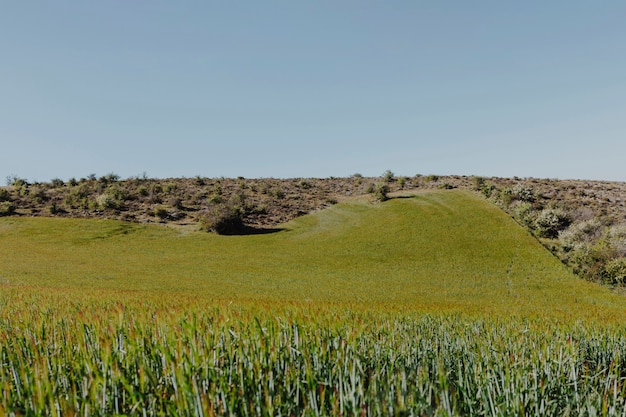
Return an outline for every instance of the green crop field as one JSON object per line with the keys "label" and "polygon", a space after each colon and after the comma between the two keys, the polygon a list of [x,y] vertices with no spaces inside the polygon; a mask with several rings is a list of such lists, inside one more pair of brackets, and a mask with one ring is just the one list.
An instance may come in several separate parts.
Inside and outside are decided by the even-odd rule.
{"label": "green crop field", "polygon": [[356,199],[298,219],[270,233],[242,236],[220,236],[187,229],[96,220],[41,218],[1,218],[0,230],[0,414],[29,415],[600,415],[626,414],[626,331],[626,300],[607,289],[575,278],[561,263],[503,212],[470,192],[433,190],[376,204]]}

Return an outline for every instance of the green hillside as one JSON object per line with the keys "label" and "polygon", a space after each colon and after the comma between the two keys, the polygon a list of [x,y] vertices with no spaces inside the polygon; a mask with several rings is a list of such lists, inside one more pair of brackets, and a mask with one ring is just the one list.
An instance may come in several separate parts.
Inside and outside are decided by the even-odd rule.
{"label": "green hillside", "polygon": [[312,301],[380,304],[412,309],[479,312],[483,311],[572,314],[623,314],[622,300],[605,289],[582,281],[569,273],[564,266],[498,208],[470,193],[458,191],[431,191],[376,204],[357,200],[299,218],[273,233],[241,236],[222,236],[152,225],[138,225],[114,221],[36,218],[6,218],[0,220],[0,283],[42,287],[182,292],[218,300]]}
{"label": "green hillside", "polygon": [[576,278],[553,256],[500,209],[470,192],[439,190],[374,204],[358,199],[298,219],[271,233],[242,236],[225,236],[168,227],[110,221],[20,217],[0,219],[0,415],[192,415],[219,416],[318,415],[322,416],[393,415],[620,415],[625,408],[626,302],[608,289]]}

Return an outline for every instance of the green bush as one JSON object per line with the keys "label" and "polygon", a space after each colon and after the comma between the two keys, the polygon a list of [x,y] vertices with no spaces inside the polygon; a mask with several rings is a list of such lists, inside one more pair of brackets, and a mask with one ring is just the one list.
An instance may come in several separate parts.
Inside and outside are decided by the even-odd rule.
{"label": "green bush", "polygon": [[242,193],[238,193],[232,195],[226,203],[217,204],[207,210],[199,219],[202,230],[216,233],[222,235],[235,234],[244,229],[243,218],[250,210],[246,202],[246,196]]}
{"label": "green bush", "polygon": [[57,178],[55,178],[51,180],[51,186],[54,188],[60,188],[64,186],[65,184],[62,179]]}
{"label": "green bush", "polygon": [[236,233],[243,228],[243,220],[241,211],[227,204],[220,204],[214,206],[203,214],[200,219],[200,224],[202,229],[209,232],[213,232],[222,235],[232,234]]}
{"label": "green bush", "polygon": [[105,183],[106,184],[116,182],[120,180],[120,176],[114,173],[110,173],[108,174],[99,178],[99,182]]}
{"label": "green bush", "polygon": [[35,204],[41,204],[49,200],[49,198],[45,190],[41,186],[37,185],[32,188],[33,189],[29,191],[28,195],[28,199],[34,203]]}
{"label": "green bush", "polygon": [[562,250],[563,249],[566,253],[576,248],[579,244],[594,242],[601,237],[602,233],[606,226],[597,218],[591,219],[576,223],[559,233],[559,238]]}
{"label": "green bush", "polygon": [[160,219],[163,220],[167,219],[169,217],[169,213],[167,209],[164,207],[162,206],[156,207],[153,214]]}
{"label": "green bush", "polygon": [[270,195],[277,199],[284,199],[286,195],[285,191],[281,188],[278,186],[274,186],[270,191]]}
{"label": "green bush", "polygon": [[507,208],[511,205],[514,200],[512,189],[508,187],[505,187],[497,192],[494,196],[499,204],[504,207]]}
{"label": "green bush", "polygon": [[9,201],[10,201],[11,198],[10,193],[7,189],[1,188],[0,189],[0,202]]}
{"label": "green bush", "polygon": [[387,182],[388,183],[392,182],[394,179],[394,174],[391,170],[387,170],[383,173],[382,177],[383,181]]}
{"label": "green bush", "polygon": [[480,189],[480,192],[487,198],[491,198],[494,193],[495,190],[496,192],[496,188],[493,184],[489,183],[484,183]]}
{"label": "green bush", "polygon": [[103,193],[96,197],[95,201],[97,205],[96,207],[100,209],[108,209],[117,210],[121,208],[121,202],[112,195],[108,193]]}
{"label": "green bush", "polygon": [[545,209],[540,212],[535,221],[535,230],[538,236],[540,237],[553,239],[558,237],[559,233],[570,225],[571,221],[570,217],[564,210],[558,209]]}
{"label": "green bush", "polygon": [[486,182],[485,178],[483,177],[478,176],[474,176],[473,175],[472,180],[474,184],[474,190],[476,191],[480,191],[485,186]]}
{"label": "green bush", "polygon": [[374,197],[377,201],[382,202],[387,201],[389,198],[388,194],[390,191],[390,189],[387,183],[383,182],[378,183],[372,187],[370,192]]}
{"label": "green bush", "polygon": [[136,191],[139,196],[145,197],[149,195],[149,193],[148,189],[144,186],[139,186]]}
{"label": "green bush", "polygon": [[511,190],[513,198],[520,201],[533,203],[536,199],[534,190],[530,187],[526,186],[522,184],[516,184]]}
{"label": "green bush", "polygon": [[124,188],[120,186],[116,185],[111,185],[106,188],[106,189],[105,193],[112,197],[114,199],[121,205],[122,202],[128,199],[130,195],[128,191]]}
{"label": "green bush", "polygon": [[9,216],[15,213],[16,208],[14,204],[8,201],[2,201],[4,202],[0,202],[0,216]]}
{"label": "green bush", "polygon": [[610,227],[607,232],[607,238],[609,243],[615,250],[618,256],[626,257],[626,225],[622,224],[618,224]]}
{"label": "green bush", "polygon": [[63,213],[63,209],[61,207],[60,208],[56,202],[53,202],[49,207],[49,211],[51,215],[55,215],[58,214]]}
{"label": "green bush", "polygon": [[604,282],[610,284],[618,285],[622,285],[626,284],[626,258],[619,258],[613,259],[607,262],[604,268]]}
{"label": "green bush", "polygon": [[513,216],[518,223],[528,228],[532,228],[535,222],[536,218],[536,214],[531,204],[527,202],[516,202],[512,207],[512,212]]}

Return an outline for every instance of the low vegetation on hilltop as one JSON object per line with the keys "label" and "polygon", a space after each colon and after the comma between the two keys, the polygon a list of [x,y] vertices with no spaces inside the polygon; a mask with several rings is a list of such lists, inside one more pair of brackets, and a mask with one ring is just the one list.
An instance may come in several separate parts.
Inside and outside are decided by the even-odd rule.
{"label": "low vegetation on hilltop", "polygon": [[620,288],[626,285],[626,183],[606,183],[582,181],[553,181],[527,180],[514,183],[504,184],[477,178],[475,182],[475,188],[512,215],[517,221],[532,233],[578,275],[588,280]]}

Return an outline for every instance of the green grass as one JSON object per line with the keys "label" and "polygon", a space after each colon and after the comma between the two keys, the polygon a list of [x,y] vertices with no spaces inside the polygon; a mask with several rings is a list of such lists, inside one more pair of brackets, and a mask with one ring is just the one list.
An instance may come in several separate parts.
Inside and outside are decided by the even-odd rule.
{"label": "green grass", "polygon": [[626,302],[607,289],[578,279],[502,211],[471,193],[439,190],[377,204],[356,200],[298,219],[272,235],[219,236],[158,226],[92,220],[24,218],[0,218],[0,415],[89,416],[128,415],[232,416],[493,415],[622,415],[626,407]]}
{"label": "green grass", "polygon": [[130,224],[113,221],[31,218],[0,219],[0,283],[40,287],[181,292],[218,300],[297,301],[381,304],[426,311],[451,311],[559,314],[567,315],[624,314],[623,300],[602,288],[577,279],[537,242],[500,210],[470,193],[453,191],[422,193],[374,205],[365,201],[353,201],[295,220],[278,233],[247,236],[218,236],[200,232],[188,233],[160,226]]}

